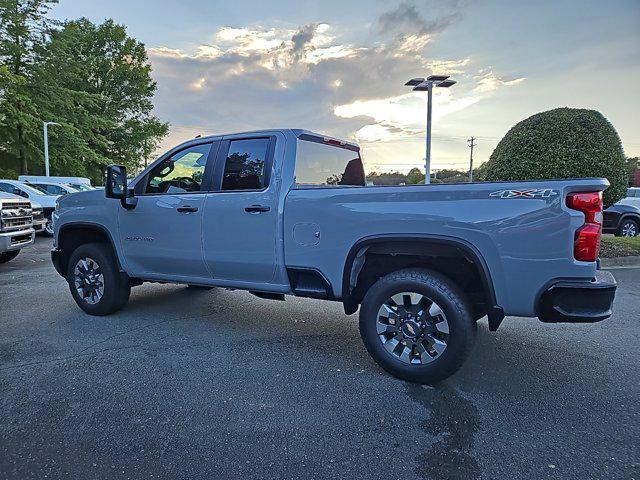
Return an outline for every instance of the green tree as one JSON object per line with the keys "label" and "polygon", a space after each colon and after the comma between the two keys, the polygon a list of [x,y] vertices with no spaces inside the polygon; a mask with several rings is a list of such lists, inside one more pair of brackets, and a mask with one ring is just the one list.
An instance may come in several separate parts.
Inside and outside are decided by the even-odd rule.
{"label": "green tree", "polygon": [[49,9],[58,0],[0,0],[0,65],[5,67],[0,73],[0,149],[19,159],[22,174],[28,173],[28,159],[38,154],[38,136],[40,121],[37,108],[32,95],[34,58],[37,46],[46,40],[45,34],[51,22],[45,17]]}
{"label": "green tree", "polygon": [[420,184],[424,183],[425,179],[425,174],[422,173],[419,168],[415,167],[408,172],[406,182],[408,184]]}
{"label": "green tree", "polygon": [[484,163],[475,168],[474,169],[473,178],[475,183],[476,182],[484,182],[486,181],[487,169],[488,162],[484,162]]}
{"label": "green tree", "polygon": [[615,129],[601,113],[593,110],[565,108],[558,108],[531,116],[514,126],[498,144],[486,166],[486,177],[487,181],[512,180],[527,180],[561,178],[600,177],[607,178],[611,185],[605,192],[604,199],[606,206],[614,203],[625,195],[627,184],[627,172],[625,168],[625,158],[620,139]]}
{"label": "green tree", "polygon": [[167,133],[168,125],[159,121],[152,113],[152,99],[157,87],[151,76],[151,68],[144,45],[127,35],[125,27],[108,20],[97,26],[85,18],[65,23],[62,29],[52,32],[50,44],[38,50],[38,67],[36,71],[37,101],[46,117],[54,119],[62,125],[51,131],[52,167],[53,172],[82,175],[100,182],[104,166],[109,163],[120,163],[132,169],[137,168]]}

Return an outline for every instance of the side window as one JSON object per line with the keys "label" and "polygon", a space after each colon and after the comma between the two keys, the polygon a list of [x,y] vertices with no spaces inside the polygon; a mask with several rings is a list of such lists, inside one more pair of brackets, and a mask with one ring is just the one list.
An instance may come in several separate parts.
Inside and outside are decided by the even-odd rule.
{"label": "side window", "polygon": [[208,156],[211,148],[211,144],[204,144],[191,147],[180,151],[156,165],[148,174],[148,180],[144,192],[148,194],[174,194],[201,191],[204,174]]}
{"label": "side window", "polygon": [[362,160],[358,151],[317,142],[298,139],[295,172],[295,185],[304,187],[343,186],[365,186],[365,174]]}
{"label": "side window", "polygon": [[43,189],[48,193],[50,194],[59,195],[63,194],[61,187],[60,187],[56,185],[44,184],[45,185],[39,184],[35,184],[36,187],[39,187]]}
{"label": "side window", "polygon": [[267,187],[266,168],[266,161],[270,139],[266,138],[252,139],[235,140],[231,141],[225,162],[222,184],[222,190],[259,190]]}
{"label": "side window", "polygon": [[25,198],[28,198],[28,194],[17,187],[13,185],[5,183],[0,183],[0,190],[5,191],[3,192],[10,193],[16,195],[18,195]]}

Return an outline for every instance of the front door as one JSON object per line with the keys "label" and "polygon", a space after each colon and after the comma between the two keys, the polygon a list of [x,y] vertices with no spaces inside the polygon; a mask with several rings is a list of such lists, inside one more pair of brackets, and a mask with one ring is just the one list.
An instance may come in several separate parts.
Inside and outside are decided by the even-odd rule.
{"label": "front door", "polygon": [[271,177],[276,136],[256,137],[239,136],[223,140],[219,149],[214,176],[214,191],[206,195],[203,223],[203,250],[206,265],[214,278],[239,282],[268,283],[273,281],[276,269],[276,260],[278,213],[278,184]]}
{"label": "front door", "polygon": [[208,186],[206,169],[212,151],[218,144],[203,143],[188,147],[173,154],[155,165],[136,187],[137,205],[132,210],[119,209],[119,221],[120,241],[129,273],[142,278],[164,278],[178,280],[209,278],[202,254],[202,222],[205,196]]}

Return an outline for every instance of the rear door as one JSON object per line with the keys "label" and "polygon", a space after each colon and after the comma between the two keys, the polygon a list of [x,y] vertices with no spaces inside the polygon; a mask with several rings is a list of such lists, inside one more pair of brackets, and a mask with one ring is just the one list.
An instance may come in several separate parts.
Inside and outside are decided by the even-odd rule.
{"label": "rear door", "polygon": [[272,175],[277,135],[236,135],[224,138],[218,152],[213,180],[213,192],[207,193],[204,209],[203,224],[203,250],[205,262],[212,276],[217,279],[243,282],[268,283],[273,281],[276,268],[276,244],[278,236],[278,204],[279,184]]}
{"label": "rear door", "polygon": [[130,210],[119,208],[119,222],[120,240],[129,272],[146,278],[164,277],[179,280],[209,278],[203,259],[201,242],[203,210],[206,192],[210,189],[209,173],[218,143],[214,141],[191,145],[174,153],[154,166],[136,186],[137,206]]}

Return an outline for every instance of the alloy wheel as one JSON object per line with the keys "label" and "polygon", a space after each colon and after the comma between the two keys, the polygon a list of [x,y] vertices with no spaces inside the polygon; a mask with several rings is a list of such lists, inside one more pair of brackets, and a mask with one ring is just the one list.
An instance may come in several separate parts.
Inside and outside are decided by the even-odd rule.
{"label": "alloy wheel", "polygon": [[100,266],[96,261],[89,257],[85,257],[78,261],[74,269],[74,285],[79,296],[82,299],[87,303],[93,305],[99,302],[102,298],[104,294],[104,278]]}
{"label": "alloy wheel", "polygon": [[627,237],[634,237],[638,235],[637,226],[634,222],[629,221],[629,222],[624,223],[621,230],[622,236]]}
{"label": "alloy wheel", "polygon": [[406,364],[413,365],[421,365],[429,363],[438,358],[446,349],[449,336],[449,324],[443,311],[436,302],[419,293],[413,292],[401,292],[387,299],[380,307],[376,324],[378,337],[387,353]]}

